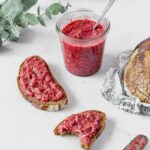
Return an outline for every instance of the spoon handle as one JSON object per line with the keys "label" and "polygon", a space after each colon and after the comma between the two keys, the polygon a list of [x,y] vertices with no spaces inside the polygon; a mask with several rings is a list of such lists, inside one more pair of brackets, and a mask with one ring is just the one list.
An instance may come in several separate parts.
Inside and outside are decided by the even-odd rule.
{"label": "spoon handle", "polygon": [[109,1],[106,7],[102,13],[102,14],[98,19],[94,27],[94,30],[96,28],[99,23],[105,15],[109,10],[115,1],[116,0],[109,0]]}

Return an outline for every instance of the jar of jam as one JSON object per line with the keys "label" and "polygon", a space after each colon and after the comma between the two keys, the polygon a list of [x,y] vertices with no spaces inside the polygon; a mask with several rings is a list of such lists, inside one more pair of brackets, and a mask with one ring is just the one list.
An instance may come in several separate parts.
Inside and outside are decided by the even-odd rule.
{"label": "jar of jam", "polygon": [[94,25],[96,24],[96,20],[100,17],[93,12],[93,11],[86,9],[82,9],[70,12],[69,12],[65,14],[57,20],[56,29],[59,35],[64,58],[65,65],[69,72],[78,76],[86,76],[91,75],[97,72],[101,66],[103,55],[106,38],[106,36],[109,30],[110,26],[108,19],[104,18],[97,26],[94,30]]}

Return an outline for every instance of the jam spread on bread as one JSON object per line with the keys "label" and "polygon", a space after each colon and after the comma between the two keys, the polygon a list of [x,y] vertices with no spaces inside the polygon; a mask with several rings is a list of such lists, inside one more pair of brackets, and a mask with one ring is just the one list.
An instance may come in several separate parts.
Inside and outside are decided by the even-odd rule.
{"label": "jam spread on bread", "polygon": [[88,112],[83,112],[78,114],[74,114],[65,119],[58,127],[58,132],[62,134],[62,135],[66,133],[70,133],[72,134],[80,137],[82,145],[83,144],[91,144],[91,143],[93,139],[97,134],[100,129],[101,125],[100,127],[101,120],[100,119],[100,114],[98,112],[94,111],[86,111]]}
{"label": "jam spread on bread", "polygon": [[145,147],[148,141],[147,137],[143,135],[139,135],[135,137],[131,142],[124,150],[143,150]]}
{"label": "jam spread on bread", "polygon": [[22,64],[20,72],[19,79],[21,86],[22,90],[26,93],[27,96],[35,98],[42,102],[57,101],[62,98],[63,98],[64,94],[63,90],[61,88],[53,78],[46,64],[41,58],[34,56],[27,58],[23,64]]}

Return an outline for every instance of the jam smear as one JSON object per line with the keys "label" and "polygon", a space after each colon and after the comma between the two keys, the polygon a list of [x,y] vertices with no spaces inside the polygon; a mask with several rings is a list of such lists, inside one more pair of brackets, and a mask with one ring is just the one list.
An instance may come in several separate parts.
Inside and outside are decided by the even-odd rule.
{"label": "jam smear", "polygon": [[101,121],[100,118],[100,114],[98,112],[94,111],[86,111],[88,112],[83,112],[78,114],[74,114],[65,119],[59,126],[58,128],[58,132],[62,134],[62,135],[67,133],[75,135],[80,137],[82,145],[83,144],[89,144],[91,143],[93,139],[97,134],[100,129],[100,125]]}
{"label": "jam smear", "polygon": [[62,89],[54,80],[51,73],[49,71],[48,67],[44,61],[39,57],[35,56],[33,56],[26,59],[21,67],[21,68],[19,76],[19,82],[23,91],[27,96],[35,98],[43,102],[55,101],[59,101],[64,95],[64,93]]}
{"label": "jam smear", "polygon": [[143,135],[140,135],[136,136],[124,150],[143,150],[145,147],[148,141],[147,137]]}

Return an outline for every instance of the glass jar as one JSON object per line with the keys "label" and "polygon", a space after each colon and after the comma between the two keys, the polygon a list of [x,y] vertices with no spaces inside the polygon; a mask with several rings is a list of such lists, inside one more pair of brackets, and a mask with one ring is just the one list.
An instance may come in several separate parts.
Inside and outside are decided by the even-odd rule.
{"label": "glass jar", "polygon": [[57,22],[56,27],[60,40],[64,58],[65,65],[69,72],[76,75],[81,76],[86,76],[91,75],[97,72],[101,66],[103,55],[106,38],[106,36],[109,30],[110,26],[108,19],[104,18],[101,22],[100,24],[103,28],[103,32],[98,34],[94,37],[85,39],[80,39],[72,37],[69,36],[64,33],[63,34],[63,29],[72,22],[80,20],[90,20],[96,22],[99,16],[97,15],[92,11],[88,9],[80,9],[78,10],[69,12],[60,17]]}

